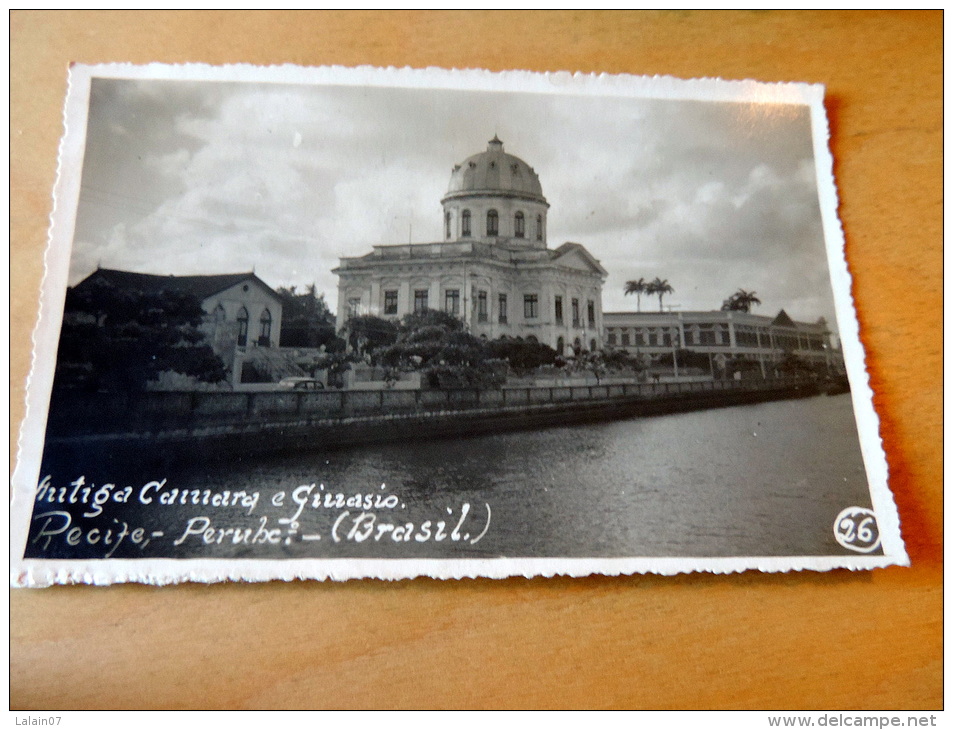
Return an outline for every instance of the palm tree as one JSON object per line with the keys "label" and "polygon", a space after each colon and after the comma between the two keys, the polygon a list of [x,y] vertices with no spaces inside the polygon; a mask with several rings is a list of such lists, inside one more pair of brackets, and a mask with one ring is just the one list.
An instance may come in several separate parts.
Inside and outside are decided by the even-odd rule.
{"label": "palm tree", "polygon": [[624,294],[627,295],[634,293],[637,295],[637,311],[640,312],[640,299],[642,294],[647,292],[646,291],[648,283],[644,278],[640,278],[637,280],[631,280],[626,282],[625,287]]}
{"label": "palm tree", "polygon": [[726,311],[737,311],[750,312],[753,305],[760,305],[761,301],[757,297],[754,291],[749,292],[743,289],[739,289],[724,302],[722,309]]}
{"label": "palm tree", "polygon": [[659,299],[659,312],[663,311],[663,296],[674,292],[674,289],[668,281],[656,277],[654,280],[646,285],[646,293],[651,294],[658,295]]}

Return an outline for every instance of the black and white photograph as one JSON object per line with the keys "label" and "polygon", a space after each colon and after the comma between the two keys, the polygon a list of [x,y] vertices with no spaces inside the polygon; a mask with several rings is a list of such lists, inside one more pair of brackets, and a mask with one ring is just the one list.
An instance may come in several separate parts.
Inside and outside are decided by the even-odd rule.
{"label": "black and white photograph", "polygon": [[44,291],[12,510],[12,584],[383,578],[865,568],[907,563],[879,436],[844,256],[821,86],[656,78],[361,69],[74,66],[71,77]]}

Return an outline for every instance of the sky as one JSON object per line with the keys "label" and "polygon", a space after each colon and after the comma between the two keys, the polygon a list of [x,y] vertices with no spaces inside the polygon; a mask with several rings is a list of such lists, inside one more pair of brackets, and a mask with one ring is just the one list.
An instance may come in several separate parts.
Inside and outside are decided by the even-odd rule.
{"label": "sky", "polygon": [[[338,277],[330,273],[341,257],[367,254],[373,245],[441,240],[441,204],[454,165],[481,151],[494,135],[537,171],[550,208],[546,227],[551,249],[569,240],[583,244],[609,272],[603,291],[604,311],[635,311],[636,297],[622,294],[626,280],[666,278],[675,290],[664,301],[678,310],[713,310],[739,288],[755,292],[762,303],[752,311],[773,316],[783,307],[795,320],[836,322],[820,218],[808,107],[789,104],[711,102],[478,91],[150,80],[93,79],[83,171],[70,270],[70,285],[100,267],[172,275],[254,271],[272,287],[315,284],[334,310]],[[658,300],[642,296],[642,310],[658,309]]]}

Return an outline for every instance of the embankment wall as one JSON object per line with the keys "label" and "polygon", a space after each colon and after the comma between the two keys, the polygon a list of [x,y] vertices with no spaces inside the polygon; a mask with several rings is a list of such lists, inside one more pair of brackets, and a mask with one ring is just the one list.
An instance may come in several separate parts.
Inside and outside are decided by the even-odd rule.
{"label": "embankment wall", "polygon": [[188,453],[242,454],[336,447],[364,443],[486,433],[683,411],[816,395],[820,389],[812,382],[793,378],[758,381],[732,381],[505,388],[497,390],[354,390],[303,392],[148,392],[136,394],[95,394],[61,393],[52,401],[47,433],[47,450],[56,451],[59,458],[77,458],[120,449],[163,450],[188,458]]}

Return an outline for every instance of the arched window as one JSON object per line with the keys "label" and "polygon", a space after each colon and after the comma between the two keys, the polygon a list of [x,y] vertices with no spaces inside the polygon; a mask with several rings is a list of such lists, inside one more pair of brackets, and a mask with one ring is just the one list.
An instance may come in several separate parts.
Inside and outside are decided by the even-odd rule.
{"label": "arched window", "polygon": [[497,236],[499,233],[498,220],[498,214],[496,210],[492,209],[487,212],[486,236]]}
{"label": "arched window", "polygon": [[243,347],[247,345],[249,317],[247,309],[243,306],[238,312],[237,321],[238,326],[237,345]]}
{"label": "arched window", "polygon": [[451,239],[451,214],[448,210],[445,215],[445,236],[447,240]]}
{"label": "arched window", "polygon": [[597,348],[597,344],[595,339],[591,339],[590,344],[590,352],[595,352]]}
{"label": "arched window", "polygon": [[525,220],[523,212],[520,211],[515,214],[514,227],[516,238],[525,238]]}
{"label": "arched window", "polygon": [[541,214],[538,214],[536,218],[536,240],[543,240],[543,219]]}
{"label": "arched window", "polygon": [[564,354],[565,344],[564,337],[560,336],[557,342],[557,346],[556,350],[558,355],[562,356]]}
{"label": "arched window", "polygon": [[272,324],[272,319],[269,310],[265,309],[260,318],[260,329],[259,346],[266,347],[270,347],[270,340]]}
{"label": "arched window", "polygon": [[461,233],[462,237],[471,237],[471,214],[469,210],[465,209],[462,213],[462,228]]}
{"label": "arched window", "polygon": [[217,325],[225,321],[226,317],[225,311],[222,305],[218,304],[213,312],[213,322]]}

